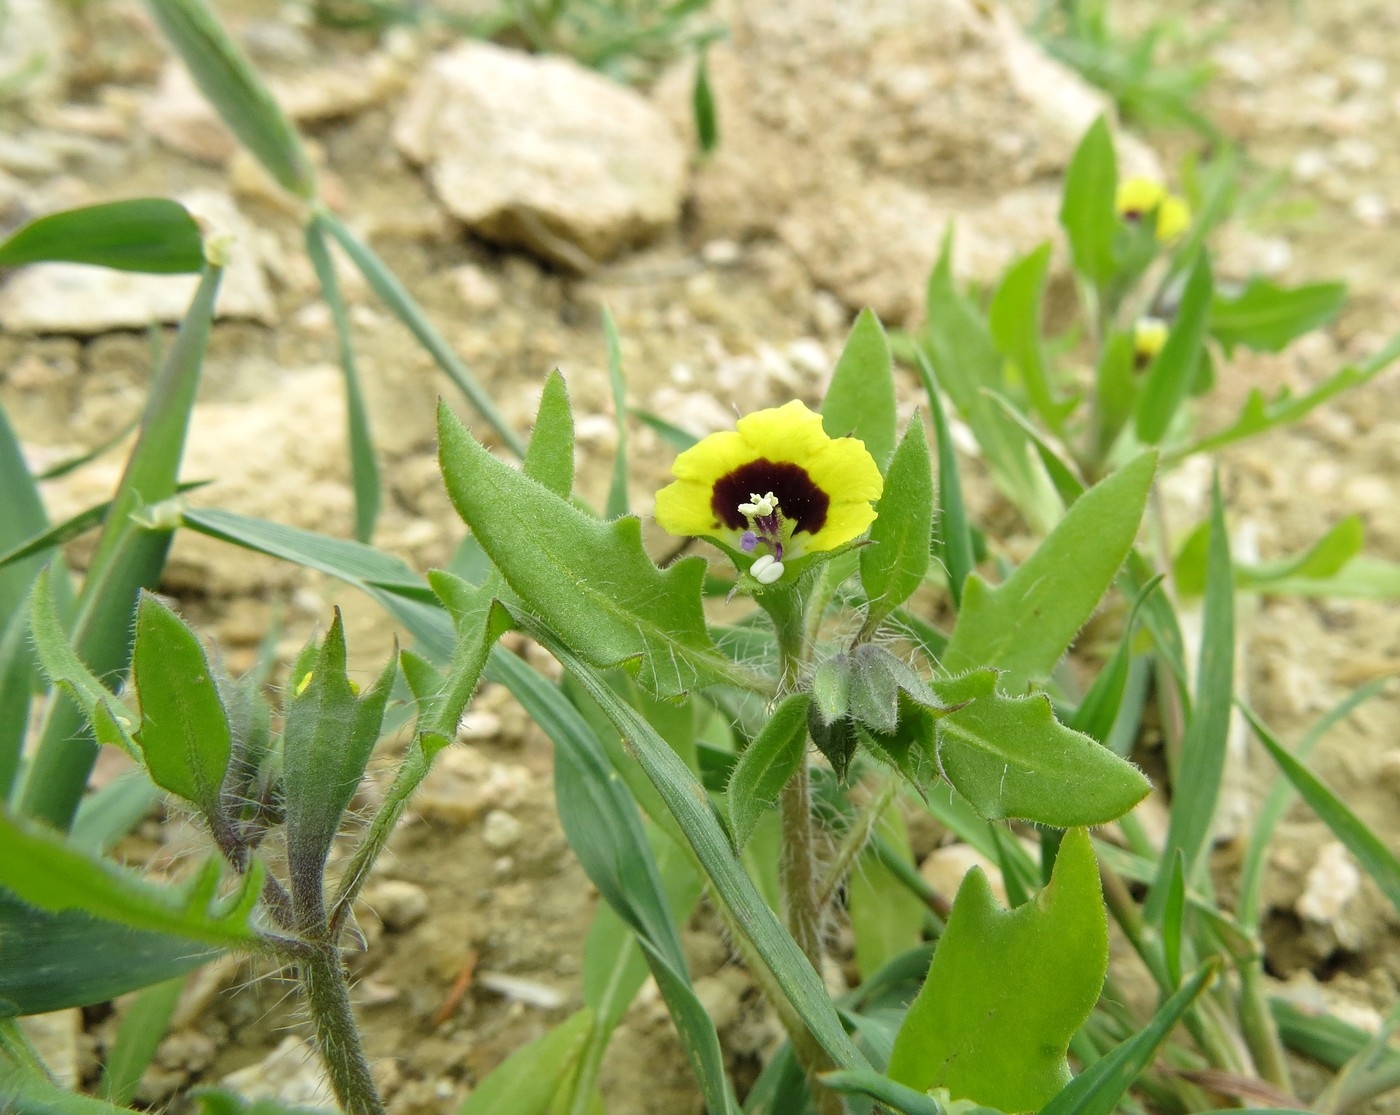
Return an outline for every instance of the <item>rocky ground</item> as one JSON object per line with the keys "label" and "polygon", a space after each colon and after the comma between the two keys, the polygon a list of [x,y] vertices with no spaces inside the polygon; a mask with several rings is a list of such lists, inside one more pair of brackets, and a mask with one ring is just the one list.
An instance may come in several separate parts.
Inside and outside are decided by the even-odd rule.
{"label": "rocky ground", "polygon": [[[914,324],[944,223],[956,218],[959,274],[980,281],[1054,231],[1060,176],[1075,141],[1102,106],[1096,95],[1036,51],[1009,12],[966,0],[814,0],[729,11],[730,37],[710,55],[723,139],[713,158],[696,158],[685,65],[661,77],[649,94],[622,93],[573,67],[399,30],[377,39],[317,28],[300,6],[233,0],[218,8],[310,140],[327,198],[402,278],[517,428],[526,428],[547,370],[564,369],[578,418],[583,496],[602,502],[614,440],[600,313],[610,307],[621,331],[630,400],[702,433],[730,424],[732,412],[819,395],[855,309],[871,304],[889,325]],[[211,346],[185,475],[213,479],[201,501],[344,536],[352,522],[334,341],[291,207],[213,118],[132,0],[95,0],[71,12],[11,0],[0,75],[40,46],[50,63],[0,110],[0,222],[7,228],[50,208],[126,195],[173,194],[240,238]],[[548,743],[503,693],[487,688],[365,897],[366,951],[354,961],[367,1040],[395,1115],[446,1110],[515,1046],[559,1020],[579,999],[580,947],[594,901],[553,817]],[[1208,113],[1281,188],[1220,246],[1224,278],[1347,279],[1353,299],[1336,327],[1279,357],[1239,359],[1223,387],[1222,422],[1253,384],[1305,386],[1372,351],[1400,325],[1400,150],[1386,141],[1400,121],[1400,12],[1380,1],[1297,6],[1242,0],[1191,6],[1191,26],[1218,28]],[[145,323],[179,317],[188,284],[36,267],[0,285],[0,392],[37,466],[118,435],[141,406],[151,354]],[[1363,516],[1370,554],[1400,561],[1393,478],[1400,463],[1400,381],[1392,373],[1294,428],[1233,451],[1220,462],[1238,541],[1266,558],[1300,550],[1346,513]],[[1268,892],[1272,972],[1366,1022],[1390,1007],[1400,986],[1396,919],[1316,821],[1297,811],[1279,833]],[[453,389],[348,267],[342,270],[388,489],[378,543],[423,568],[444,561],[461,533],[435,473],[431,408]],[[197,977],[139,1098],[156,1106],[211,1080],[306,1101],[319,1084],[285,986],[266,972],[224,963]],[[1353,686],[1400,669],[1400,612],[1395,601],[1250,600],[1247,685],[1258,710],[1289,740]],[[340,602],[364,673],[388,651],[391,629],[371,602],[285,566],[182,535],[163,587],[238,669],[277,620],[289,656]],[[1317,769],[1398,849],[1400,695],[1389,693],[1357,712],[1322,745]],[[700,1110],[659,998],[642,995],[615,1042],[603,1082],[612,1115]],[[773,1037],[744,978],[702,916],[686,933],[698,987],[745,1070]],[[196,844],[187,824],[173,815],[146,822],[126,851],[160,868],[178,864]],[[46,491],[56,517],[106,496],[120,467],[115,452]],[[55,1021],[71,1072],[88,1075],[113,1022],[95,1011]],[[647,430],[632,431],[634,509],[645,514],[671,455]],[[1190,139],[1124,137],[1122,158],[1132,170],[1171,169]],[[988,484],[973,481],[973,513],[1000,532],[1021,529]],[[1201,475],[1174,484],[1176,526],[1192,526]],[[1156,10],[1133,0],[1116,6],[1130,23]],[[1225,842],[1217,861],[1227,889],[1236,849]]]}

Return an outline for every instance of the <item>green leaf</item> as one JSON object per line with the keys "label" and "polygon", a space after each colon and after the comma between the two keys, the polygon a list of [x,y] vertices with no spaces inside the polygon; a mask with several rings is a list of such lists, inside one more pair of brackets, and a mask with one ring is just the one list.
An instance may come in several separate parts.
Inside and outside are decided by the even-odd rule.
{"label": "green leaf", "polygon": [[440,458],[447,487],[456,508],[512,589],[572,646],[583,649],[592,664],[606,668],[627,663],[651,691],[661,697],[677,697],[698,686],[721,681],[739,681],[743,674],[721,654],[708,633],[700,601],[706,562],[701,557],[685,558],[664,571],[657,569],[641,546],[640,521],[630,516],[605,524],[586,516],[556,494],[491,456],[443,405],[439,409]]}
{"label": "green leaf", "polygon": [[[157,586],[171,541],[170,529],[146,529],[134,519],[140,509],[174,496],[178,488],[178,472],[199,381],[221,274],[220,265],[208,262],[175,341],[150,388],[138,436],[84,580],[71,628],[72,644],[79,658],[99,678],[124,675],[130,663],[134,614],[140,589]],[[70,825],[98,751],[75,709],[58,702],[49,706],[24,786],[21,807],[25,813],[64,829]]]}
{"label": "green leaf", "polygon": [[1204,349],[1213,290],[1213,283],[1208,255],[1202,250],[1197,256],[1188,276],[1178,312],[1164,347],[1153,363],[1138,399],[1136,419],[1136,436],[1143,444],[1156,445],[1163,439],[1178,411],[1189,395]]}
{"label": "green leaf", "polygon": [[890,347],[883,327],[873,311],[864,308],[856,319],[837,364],[822,404],[823,427],[830,437],[853,436],[861,440],[883,472],[888,464],[895,445],[896,429],[895,400]]}
{"label": "green leaf", "polygon": [[967,576],[975,569],[976,563],[971,524],[968,518],[962,492],[955,448],[932,369],[921,349],[918,354],[918,368],[930,405],[937,447],[938,463],[938,513],[935,537],[936,550],[942,557],[955,608],[961,608],[962,592]]}
{"label": "green leaf", "polygon": [[983,392],[1004,390],[1003,361],[979,312],[957,289],[952,276],[952,233],[950,228],[927,286],[927,320],[919,339],[938,382],[973,431],[999,486],[1037,527],[1048,530],[1059,516],[1059,501],[1030,454],[1025,433]]}
{"label": "green leaf", "polygon": [[516,1049],[498,1066],[479,1082],[458,1110],[458,1115],[545,1115],[556,1093],[572,1071],[587,1044],[594,1021],[593,1012],[585,1006],[535,1040]]}
{"label": "green leaf", "polygon": [[1082,495],[1036,551],[1000,587],[989,587],[978,575],[968,577],[961,611],[943,660],[944,669],[952,674],[990,664],[1004,671],[1000,684],[1009,692],[1018,692],[1048,675],[1100,602],[1132,546],[1155,471],[1156,454],[1144,453]]}
{"label": "green leaf", "polygon": [[1264,589],[1293,578],[1320,580],[1335,577],[1344,567],[1361,553],[1365,540],[1365,530],[1360,516],[1350,515],[1339,521],[1316,542],[1300,554],[1275,561],[1237,568],[1237,588]]}
{"label": "green leaf", "polygon": [[168,1027],[186,980],[181,976],[147,987],[137,994],[122,1013],[115,1039],[103,1065],[102,1094],[105,1099],[118,1105],[131,1102],[143,1074],[152,1061]]}
{"label": "green leaf", "polygon": [[628,477],[626,385],[622,367],[621,343],[613,317],[605,306],[602,319],[607,351],[609,377],[613,400],[616,443],[611,477],[604,517],[610,520],[626,514],[629,510]]}
{"label": "green leaf", "polygon": [[[324,208],[318,208],[314,219],[337,242],[360,271],[376,294],[409,331],[513,453],[523,457],[526,445],[510,426],[489,394],[478,382],[391,269],[333,213]],[[192,3],[198,0],[162,0],[162,2]]]}
{"label": "green leaf", "polygon": [[371,432],[368,409],[361,385],[351,333],[349,316],[322,226],[313,218],[305,227],[305,244],[324,299],[331,312],[346,395],[348,444],[355,504],[355,537],[362,542],[368,542],[372,536],[381,500],[379,469]]}
{"label": "green leaf", "polygon": [[1098,866],[1086,832],[1075,828],[1065,835],[1050,883],[1036,899],[1010,912],[1000,907],[982,870],[976,868],[964,878],[924,985],[901,1026],[888,1070],[890,1079],[920,1091],[944,1086],[955,1099],[964,1098],[1009,1112],[1041,1110],[1070,1080],[1067,1046],[1096,1003],[1106,973],[1108,956],[1107,920],[1101,895]]}
{"label": "green leaf", "polygon": [[870,602],[865,627],[870,630],[911,595],[922,583],[929,564],[934,495],[930,457],[921,417],[916,411],[890,463],[883,493],[877,505],[877,517],[870,530],[870,545],[860,551],[861,583]]}
{"label": "green leaf", "polygon": [[212,859],[192,882],[181,889],[148,883],[140,874],[94,858],[73,848],[58,834],[38,824],[0,815],[0,884],[31,905],[50,911],[78,910],[137,929],[178,936],[226,948],[251,949],[259,941],[248,919],[261,889],[261,870],[254,870],[241,880],[240,890],[228,900],[211,903],[209,898],[220,868]]}
{"label": "green leaf", "polygon": [[707,52],[701,51],[698,59],[692,97],[692,108],[700,151],[707,156],[717,147],[719,136],[716,103],[709,78]]}
{"label": "green leaf", "polygon": [[1150,1065],[1157,1050],[1189,1007],[1215,975],[1215,966],[1207,965],[1196,973],[1160,1007],[1145,1028],[1087,1068],[1061,1091],[1041,1110],[1040,1115],[1111,1115],[1143,1070]]}
{"label": "green leaf", "polygon": [[1182,854],[1187,885],[1191,887],[1204,863],[1224,765],[1233,697],[1235,638],[1232,564],[1218,476],[1213,486],[1210,537],[1202,634],[1196,674],[1196,693],[1182,736],[1181,753],[1175,773],[1168,836],[1146,907],[1148,919],[1157,921],[1164,911],[1175,852]]}
{"label": "green leaf", "polygon": [[833,1091],[843,1094],[866,1096],[878,1101],[883,1109],[888,1109],[900,1115],[946,1115],[947,1109],[931,1096],[892,1081],[882,1074],[870,1070],[856,1071],[827,1072],[820,1076],[822,1083]]}
{"label": "green leaf", "polygon": [[1043,693],[1013,698],[990,689],[988,671],[934,684],[935,691],[949,704],[966,699],[970,703],[936,721],[938,760],[946,779],[987,819],[1019,818],[1057,827],[1104,824],[1126,813],[1150,791],[1150,784],[1136,768],[1089,737],[1064,726],[1055,719],[1049,699]]}
{"label": "green leaf", "polygon": [[120,270],[163,274],[199,272],[203,264],[203,247],[198,225],[183,206],[169,199],[143,198],[93,205],[50,214],[24,225],[0,244],[0,267],[12,267],[39,261],[62,261],[96,265]]}
{"label": "green leaf", "polygon": [[1119,224],[1115,211],[1117,184],[1117,164],[1111,136],[1105,116],[1100,116],[1085,134],[1072,157],[1066,172],[1060,219],[1068,237],[1076,270],[1092,282],[1102,284],[1114,274],[1116,267],[1114,244]]}
{"label": "green leaf", "polygon": [[1210,332],[1229,355],[1237,344],[1256,351],[1279,352],[1299,336],[1323,327],[1333,320],[1345,302],[1347,290],[1344,283],[1336,282],[1313,283],[1291,288],[1281,287],[1262,277],[1255,276],[1237,295],[1229,296],[1217,293],[1212,300],[1209,323]]}
{"label": "green leaf", "polygon": [[1140,387],[1140,379],[1136,372],[1133,336],[1130,331],[1116,331],[1109,334],[1102,345],[1095,371],[1094,402],[1092,419],[1094,427],[1093,458],[1101,462],[1107,458],[1132,413]]}
{"label": "green leaf", "polygon": [[1294,424],[1323,403],[1346,391],[1369,382],[1400,357],[1400,333],[1396,333],[1373,357],[1358,366],[1348,365],[1309,391],[1295,398],[1287,388],[1280,390],[1272,400],[1266,400],[1263,391],[1257,388],[1252,390],[1237,420],[1225,429],[1207,436],[1171,453],[1166,460],[1170,463],[1195,453],[1212,451],[1276,427]]}
{"label": "green leaf", "polygon": [[282,187],[304,201],[315,197],[314,171],[294,128],[256,71],[202,0],[147,0],[147,5],[168,42],[180,56],[198,86],[222,120]]}
{"label": "green leaf", "polygon": [[1060,434],[1064,418],[1074,404],[1057,401],[1050,386],[1048,367],[1043,347],[1041,315],[1052,244],[1047,241],[1018,261],[1007,270],[991,302],[988,313],[989,330],[1000,352],[1014,367],[1032,408],[1052,431]]}
{"label": "green leaf", "polygon": [[1386,898],[1400,913],[1400,862],[1377,836],[1323,783],[1295,758],[1287,752],[1257,716],[1246,708],[1245,713],[1258,737],[1294,788],[1345,847],[1352,853]]}
{"label": "green leaf", "polygon": [[804,763],[807,743],[807,717],[812,698],[806,693],[794,693],[785,698],[774,711],[762,730],[741,755],[728,784],[727,803],[736,848],[742,850],[760,817],[775,805],[783,788]]}
{"label": "green leaf", "polygon": [[221,818],[220,793],[231,753],[231,735],[229,721],[199,640],[170,609],[149,593],[143,593],[137,611],[133,672],[141,707],[140,744],[145,765],[156,785],[198,806],[207,819]]}
{"label": "green leaf", "polygon": [[1098,673],[1076,710],[1070,727],[1106,744],[1117,720],[1128,681],[1132,658],[1131,649],[1138,613],[1148,596],[1156,590],[1163,580],[1162,575],[1157,575],[1145,585],[1134,598],[1125,622],[1122,635],[1112,657]]}
{"label": "green leaf", "polygon": [[[386,702],[396,674],[397,654],[391,657],[375,683],[360,696],[346,673],[346,647],[339,609],[320,647],[309,646],[294,669],[293,692],[287,704],[283,743],[283,795],[286,812],[287,850],[292,899],[299,917],[314,925],[320,918],[322,875],[329,850],[359,783],[381,730]],[[298,668],[309,658],[309,674]]]}
{"label": "green leaf", "polygon": [[555,369],[546,379],[535,423],[522,464],[522,471],[559,497],[567,500],[572,493],[575,465],[574,455],[575,443],[573,416],[564,377]]}
{"label": "green leaf", "polygon": [[101,1100],[90,1098],[64,1088],[57,1084],[40,1067],[28,1065],[10,1057],[4,1048],[4,1042],[0,1042],[0,1099],[5,1105],[3,1110],[14,1115],[134,1115],[130,1108],[114,1106]]}
{"label": "green leaf", "polygon": [[183,975],[218,955],[219,950],[187,938],[156,932],[137,930],[72,909],[56,913],[40,910],[0,888],[0,955],[24,957],[26,963],[0,965],[0,1018],[15,1014],[36,1014],[104,1002],[125,993]]}
{"label": "green leaf", "polygon": [[820,979],[789,934],[782,927],[737,858],[704,789],[671,748],[634,709],[620,699],[594,669],[551,630],[530,616],[516,615],[518,626],[542,645],[576,678],[634,749],[635,756],[681,828],[710,881],[715,898],[724,903],[810,1032],[839,1068],[870,1067],[846,1033]]}

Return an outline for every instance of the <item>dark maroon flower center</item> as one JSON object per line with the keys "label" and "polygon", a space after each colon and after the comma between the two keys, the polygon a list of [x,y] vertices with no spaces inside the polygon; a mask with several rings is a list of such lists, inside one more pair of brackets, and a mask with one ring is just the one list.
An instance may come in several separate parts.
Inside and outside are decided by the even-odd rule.
{"label": "dark maroon flower center", "polygon": [[746,530],[749,526],[747,518],[739,509],[739,505],[750,501],[751,496],[772,493],[777,498],[779,510],[784,518],[795,522],[795,531],[818,532],[826,521],[830,499],[801,466],[790,462],[775,462],[762,458],[741,465],[715,482],[710,506],[718,524],[737,530]]}

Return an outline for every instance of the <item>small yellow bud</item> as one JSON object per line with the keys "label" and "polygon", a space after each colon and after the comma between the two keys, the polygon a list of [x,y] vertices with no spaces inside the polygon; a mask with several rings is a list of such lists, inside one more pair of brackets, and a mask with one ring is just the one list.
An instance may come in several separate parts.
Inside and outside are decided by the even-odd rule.
{"label": "small yellow bud", "polygon": [[314,676],[314,670],[306,674],[296,686],[294,692],[296,696],[301,696],[309,686]]}
{"label": "small yellow bud", "polygon": [[1163,320],[1151,317],[1143,317],[1135,323],[1133,337],[1134,361],[1136,367],[1140,369],[1146,367],[1159,354],[1165,343],[1168,335],[1168,326]]}
{"label": "small yellow bud", "polygon": [[1175,195],[1167,195],[1158,206],[1155,235],[1159,243],[1168,243],[1176,239],[1190,227],[1192,216],[1189,206],[1183,198]]}
{"label": "small yellow bud", "polygon": [[1158,208],[1167,195],[1161,183],[1141,176],[1125,180],[1118,186],[1115,206],[1117,214],[1125,219],[1135,221]]}

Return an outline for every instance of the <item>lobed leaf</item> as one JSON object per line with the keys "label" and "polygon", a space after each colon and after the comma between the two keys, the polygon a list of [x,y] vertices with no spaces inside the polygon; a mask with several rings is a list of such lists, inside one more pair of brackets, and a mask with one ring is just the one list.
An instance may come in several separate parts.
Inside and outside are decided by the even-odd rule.
{"label": "lobed leaf", "polygon": [[1281,287],[1264,277],[1252,277],[1241,291],[1232,296],[1217,293],[1212,300],[1209,319],[1209,331],[1229,355],[1238,344],[1256,351],[1279,352],[1299,336],[1323,327],[1333,320],[1345,302],[1347,290],[1345,283],[1335,282],[1312,283],[1290,288]]}
{"label": "lobed leaf", "polygon": [[890,1079],[920,1091],[945,1087],[954,1099],[967,1099],[1005,1111],[1039,1111],[1071,1080],[1066,1055],[1069,1043],[1096,1003],[1107,971],[1108,934],[1096,860],[1086,831],[1073,828],[1063,840],[1051,881],[1035,900],[1009,912],[998,904],[984,873],[976,867],[963,880],[924,984],[900,1028],[888,1069]]}
{"label": "lobed leaf", "polygon": [[537,482],[496,459],[479,444],[444,405],[439,408],[440,457],[448,491],[458,511],[512,590],[597,667],[629,665],[652,692],[661,697],[678,697],[697,686],[726,681],[741,682],[742,672],[722,655],[709,634],[700,604],[705,565],[702,558],[685,558],[662,572],[641,548],[640,521],[630,516],[605,524],[587,516]]}

